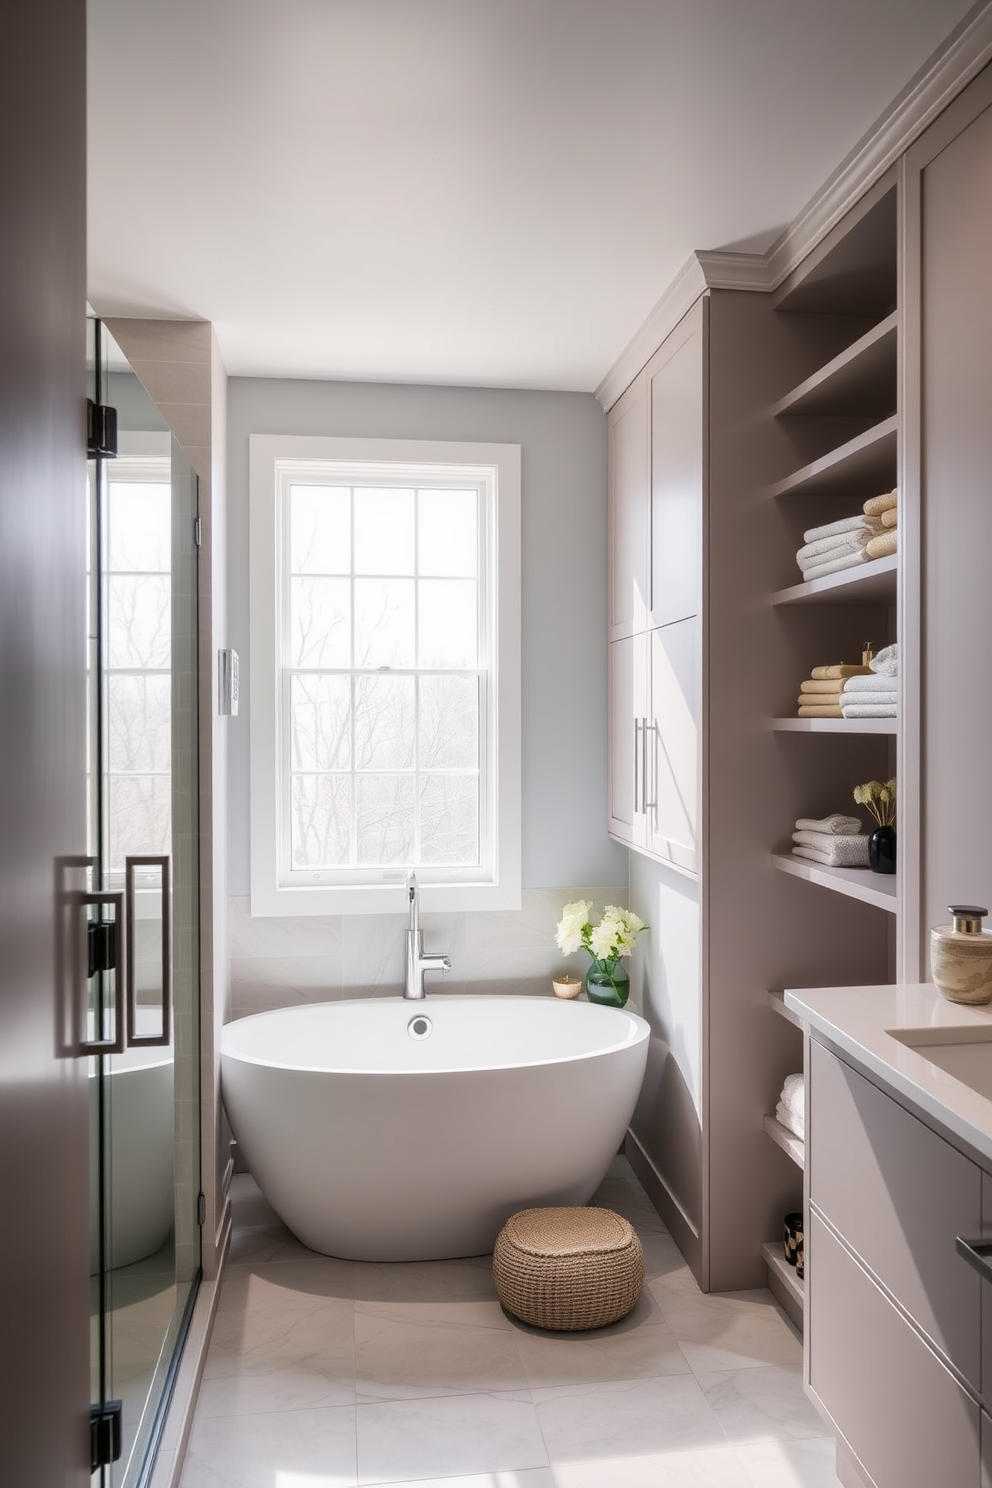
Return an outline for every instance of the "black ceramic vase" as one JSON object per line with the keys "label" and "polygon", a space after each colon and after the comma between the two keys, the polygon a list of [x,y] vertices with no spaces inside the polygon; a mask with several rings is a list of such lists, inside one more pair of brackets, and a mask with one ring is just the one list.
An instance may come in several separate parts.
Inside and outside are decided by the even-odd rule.
{"label": "black ceramic vase", "polygon": [[868,845],[869,867],[877,873],[892,874],[896,873],[896,835],[895,826],[885,825],[876,828],[869,836]]}

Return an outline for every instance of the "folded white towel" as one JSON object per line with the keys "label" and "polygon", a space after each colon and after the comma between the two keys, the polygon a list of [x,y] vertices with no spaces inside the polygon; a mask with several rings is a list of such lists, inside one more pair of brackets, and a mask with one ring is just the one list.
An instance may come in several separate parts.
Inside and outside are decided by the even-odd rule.
{"label": "folded white towel", "polygon": [[779,1101],[775,1113],[776,1119],[802,1141],[804,1141],[804,1115],[796,1115],[787,1108],[783,1103]]}
{"label": "folded white towel", "polygon": [[834,835],[855,835],[863,831],[863,823],[861,819],[835,813],[827,817],[820,819],[801,818],[796,820],[795,827],[796,832],[806,831]]}
{"label": "folded white towel", "polygon": [[866,516],[862,512],[853,516],[845,518],[805,531],[803,535],[804,544],[808,544],[840,534],[862,531],[867,531],[873,536],[878,536],[883,530],[879,522]]}
{"label": "folded white towel", "polygon": [[894,710],[898,704],[898,693],[894,690],[889,690],[848,695],[844,693],[839,700],[842,713],[846,712],[847,707],[883,707]]}
{"label": "folded white towel", "polygon": [[842,696],[842,701],[852,695],[862,694],[858,700],[867,702],[875,700],[872,694],[887,693],[896,693],[896,677],[885,674],[872,673],[865,676],[850,677],[845,680]]}
{"label": "folded white towel", "polygon": [[810,856],[814,860],[827,866],[840,867],[862,867],[868,865],[868,838],[866,834],[837,835],[800,831],[793,833],[794,853],[799,856]]}
{"label": "folded white towel", "polygon": [[866,547],[868,542],[874,540],[873,534],[866,529],[841,534],[837,534],[808,543],[797,551],[796,558],[801,567],[825,556],[838,556],[842,553]]}
{"label": "folded white towel", "polygon": [[893,677],[898,676],[898,644],[895,643],[884,648],[877,653],[869,664],[871,671],[879,675]]}
{"label": "folded white towel", "polygon": [[884,718],[897,716],[897,701],[893,700],[889,702],[850,702],[842,706],[842,717],[847,718]]}
{"label": "folded white towel", "polygon": [[862,564],[869,561],[866,549],[857,549],[832,559],[803,568],[803,576],[805,581],[809,581]]}

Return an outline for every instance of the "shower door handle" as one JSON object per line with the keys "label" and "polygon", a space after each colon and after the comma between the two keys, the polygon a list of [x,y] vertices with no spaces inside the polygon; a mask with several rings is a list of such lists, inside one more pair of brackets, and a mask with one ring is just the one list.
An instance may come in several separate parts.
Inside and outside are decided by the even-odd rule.
{"label": "shower door handle", "polygon": [[[124,990],[127,960],[127,939],[125,929],[124,894],[117,892],[86,892],[78,893],[76,904],[83,913],[91,907],[109,905],[114,909],[114,921],[99,920],[94,928],[97,933],[91,934],[86,920],[87,929],[76,964],[79,969],[77,974],[76,1015],[79,1020],[75,1057],[121,1053],[125,1046]],[[89,979],[97,971],[111,971],[114,975],[114,1037],[100,1039],[88,1038],[83,1035],[88,1019],[88,999],[85,991]],[[81,959],[84,954],[86,959],[86,976],[82,975]]]}
{"label": "shower door handle", "polygon": [[[127,959],[127,1047],[155,1047],[168,1046],[171,1040],[171,906],[170,856],[128,856],[125,860],[125,887],[127,938],[130,953]],[[143,869],[158,869],[161,875],[161,1032],[154,1034],[139,1034],[137,1030],[136,881],[137,872]]]}

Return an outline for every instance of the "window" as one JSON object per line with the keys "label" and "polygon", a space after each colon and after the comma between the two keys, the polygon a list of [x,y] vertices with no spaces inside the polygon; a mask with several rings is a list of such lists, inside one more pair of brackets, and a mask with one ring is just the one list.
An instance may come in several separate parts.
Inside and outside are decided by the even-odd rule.
{"label": "window", "polygon": [[519,447],[264,436],[251,437],[251,575],[252,913],[269,914],[393,910],[408,868],[416,868],[428,909],[508,908],[519,904],[520,811],[519,674]]}

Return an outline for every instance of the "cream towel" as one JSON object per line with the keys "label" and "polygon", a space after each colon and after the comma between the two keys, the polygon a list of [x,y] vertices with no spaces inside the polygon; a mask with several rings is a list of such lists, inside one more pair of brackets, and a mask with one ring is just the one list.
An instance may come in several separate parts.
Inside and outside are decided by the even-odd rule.
{"label": "cream towel", "polygon": [[868,559],[876,559],[895,554],[897,550],[897,529],[893,529],[881,535],[873,538],[867,545],[864,551]]}
{"label": "cream towel", "polygon": [[804,569],[803,576],[805,581],[811,581],[858,565],[868,561],[871,555],[870,551],[872,544],[863,549],[858,549],[829,561],[822,562]]}
{"label": "cream towel", "polygon": [[836,678],[825,680],[805,680],[800,685],[801,692],[810,695],[804,700],[812,704],[816,699],[839,695],[845,688],[845,679]]}
{"label": "cream towel", "polygon": [[845,679],[849,677],[869,674],[871,669],[868,665],[856,664],[833,664],[813,667],[811,674],[811,679],[817,681],[832,680],[840,678]]}
{"label": "cream towel", "polygon": [[807,530],[803,534],[804,544],[810,544],[826,538],[862,531],[867,531],[877,534],[881,529],[880,524],[875,520],[861,513]]}
{"label": "cream towel", "polygon": [[898,519],[897,509],[893,508],[882,513],[880,519],[884,528],[888,529],[892,529],[896,528]]}
{"label": "cream towel", "polygon": [[843,706],[842,716],[849,719],[858,718],[884,718],[897,716],[897,703],[894,701],[890,703],[848,703]]}
{"label": "cream towel", "polygon": [[806,705],[801,701],[798,710],[798,717],[803,718],[839,718],[843,716],[838,698],[837,703],[830,705]]}
{"label": "cream towel", "polygon": [[822,819],[799,818],[795,824],[796,832],[813,832],[832,835],[857,835],[863,831],[863,824],[860,819],[837,813]]}
{"label": "cream towel", "polygon": [[893,643],[878,652],[869,664],[870,671],[881,676],[895,677],[898,673],[898,643]]}
{"label": "cream towel", "polygon": [[878,534],[866,528],[861,530],[825,538],[809,543],[798,550],[796,558],[800,567],[808,566],[815,561],[823,561],[825,555],[838,556],[844,552],[853,551],[863,547]]}
{"label": "cream towel", "polygon": [[879,518],[886,512],[897,508],[898,492],[897,488],[887,493],[876,496],[865,501],[863,505],[863,512],[870,518]]}
{"label": "cream towel", "polygon": [[796,843],[792,848],[793,855],[827,866],[838,867],[867,868],[869,864],[868,855],[868,833],[849,837],[831,837],[826,834],[802,834],[806,836],[818,836],[821,840],[820,844]]}
{"label": "cream towel", "polygon": [[[856,701],[869,702],[878,700],[875,694],[882,693],[895,693],[897,678],[888,675],[871,673],[867,676],[859,676],[846,679],[844,683],[844,700],[851,698]],[[859,698],[856,694],[863,694]]]}

